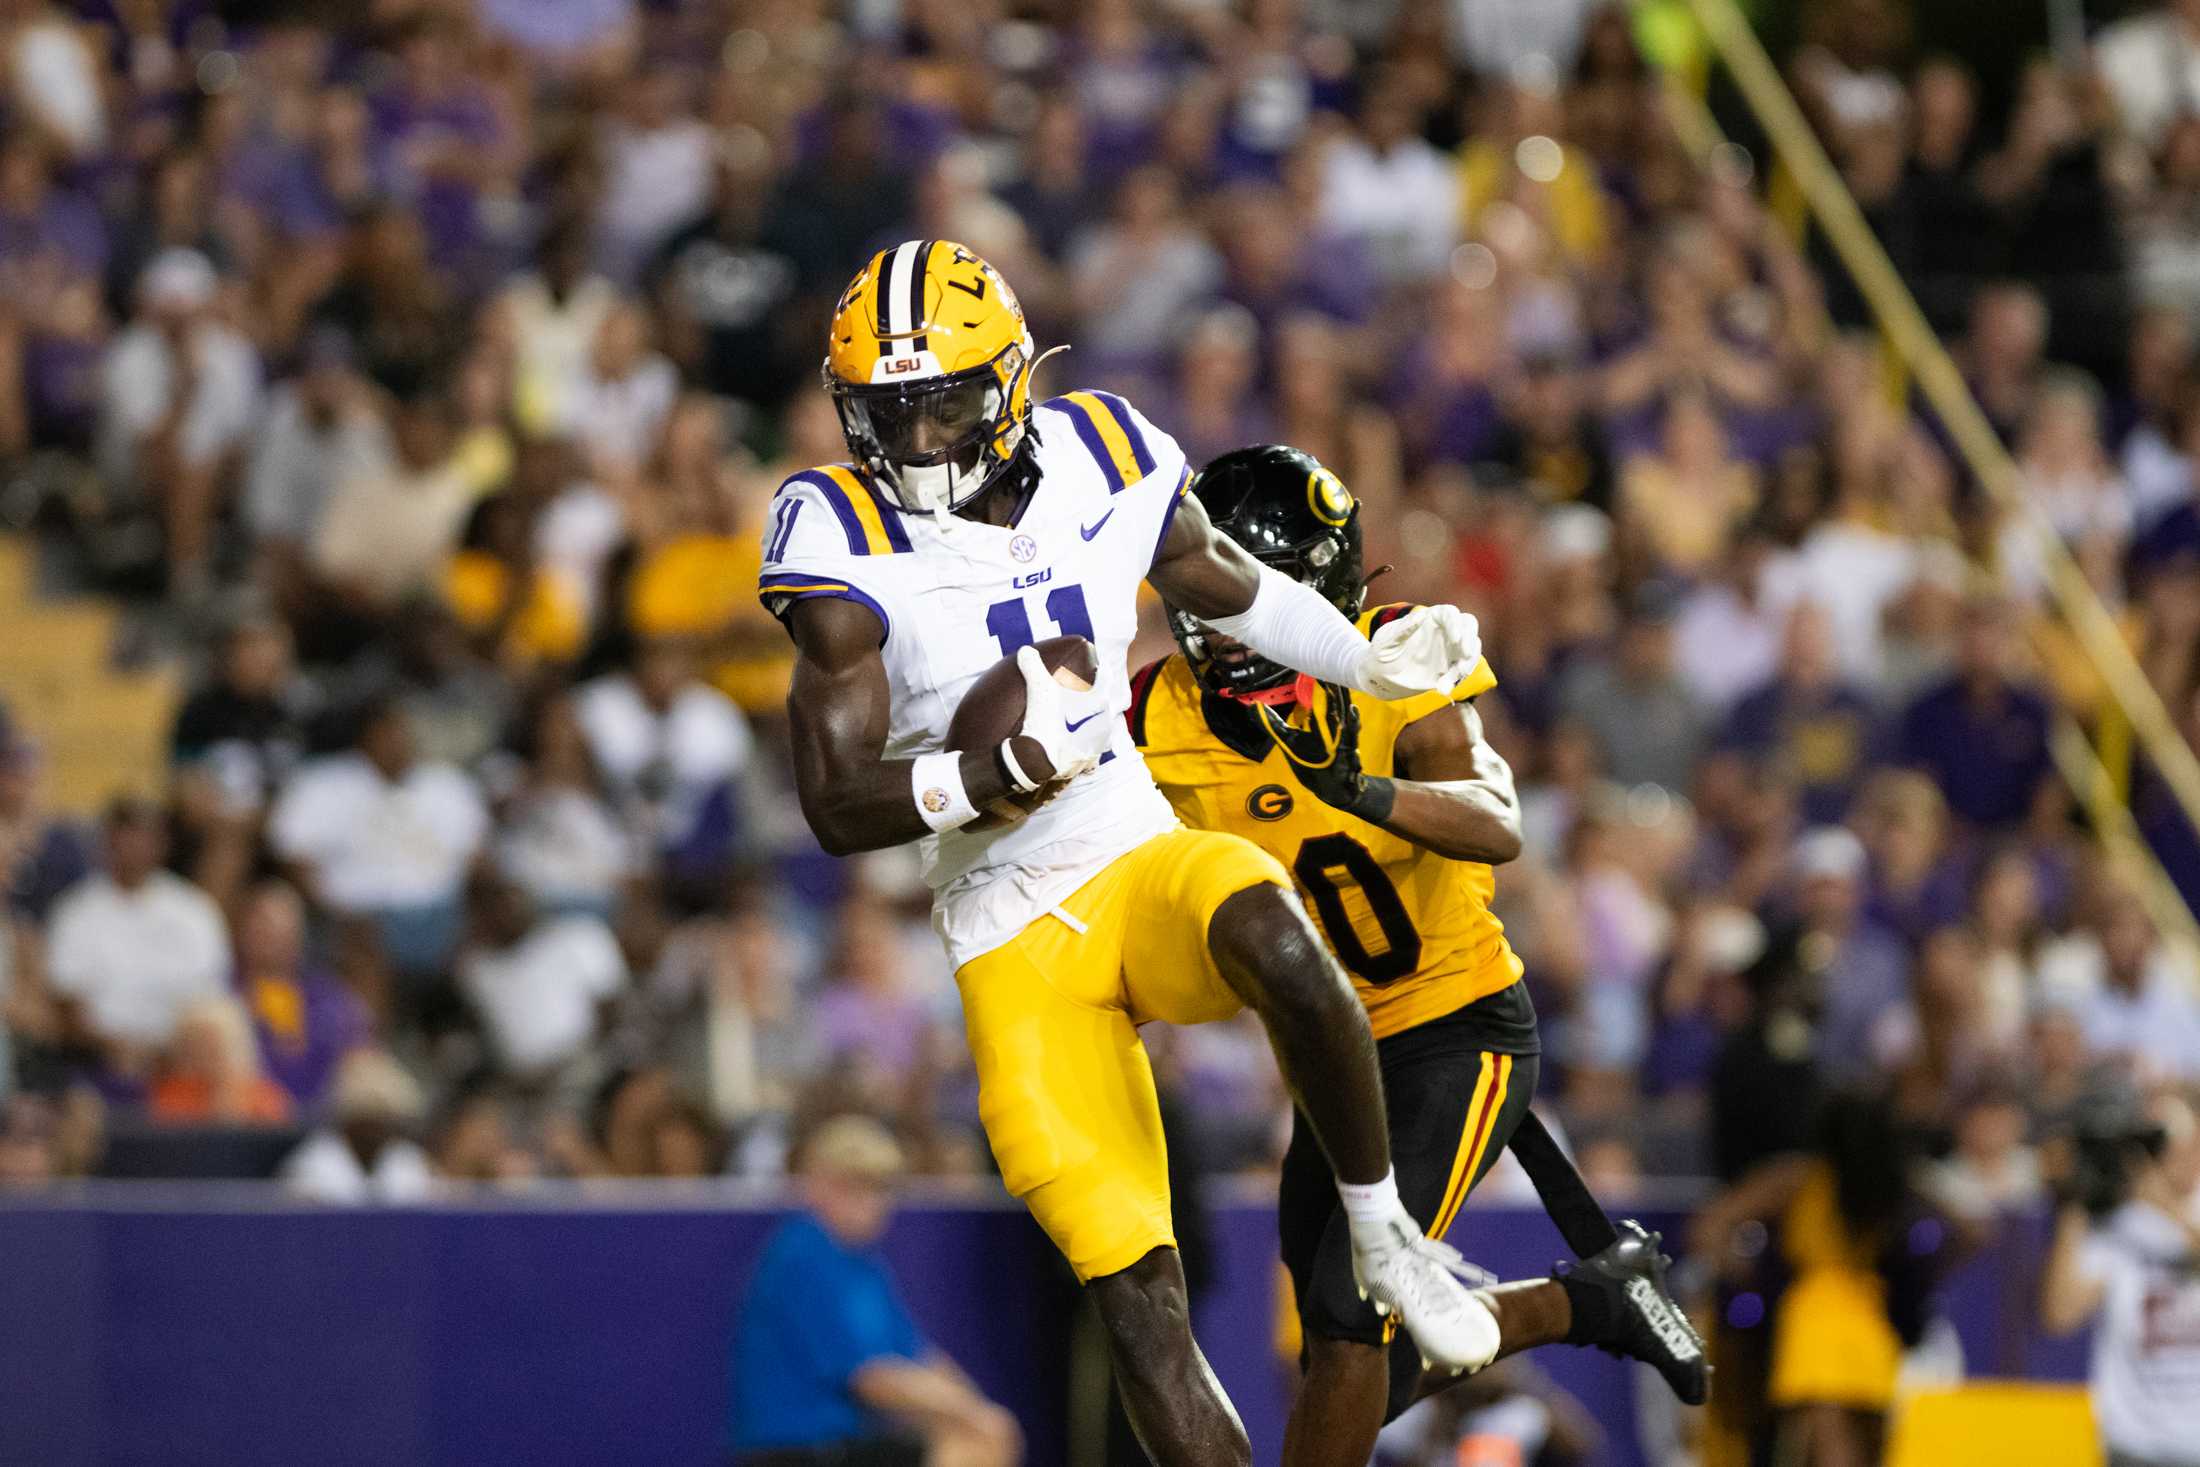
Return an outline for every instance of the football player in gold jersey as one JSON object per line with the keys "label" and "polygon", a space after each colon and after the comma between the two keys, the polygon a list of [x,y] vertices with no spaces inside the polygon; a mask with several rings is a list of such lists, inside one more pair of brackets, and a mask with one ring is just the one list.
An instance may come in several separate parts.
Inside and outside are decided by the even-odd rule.
{"label": "football player in gold jersey", "polygon": [[[1128,723],[1153,777],[1187,826],[1241,834],[1280,860],[1357,989],[1377,1037],[1400,1194],[1420,1225],[1439,1238],[1520,1123],[1537,1086],[1539,1041],[1519,962],[1491,908],[1495,867],[1521,852],[1520,806],[1509,767],[1486,741],[1472,699],[1496,685],[1486,661],[1454,690],[1388,703],[1306,678],[1237,644],[1172,606],[1169,619],[1181,650],[1136,674]],[[1302,1115],[1284,1163],[1279,1205],[1282,1252],[1298,1296],[1306,1376],[1286,1437],[1284,1467],[1367,1461],[1381,1425],[1450,1376],[1433,1377],[1356,1292],[1334,1187]],[[1215,526],[1261,561],[1324,594],[1368,636],[1411,609],[1400,604],[1364,612],[1359,507],[1341,482],[1304,452],[1265,445],[1226,454],[1204,468],[1191,485]],[[1613,1244],[1550,1280],[1490,1289],[1508,1350],[1559,1340],[1600,1346],[1656,1364],[1683,1399],[1701,1400],[1706,1387],[1703,1353],[1666,1289],[1656,1237],[1625,1223]]]}

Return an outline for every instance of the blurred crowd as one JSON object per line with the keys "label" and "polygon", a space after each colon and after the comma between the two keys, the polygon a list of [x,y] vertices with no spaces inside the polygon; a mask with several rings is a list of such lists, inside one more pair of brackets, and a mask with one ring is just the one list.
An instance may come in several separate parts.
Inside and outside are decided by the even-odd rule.
{"label": "blurred crowd", "polygon": [[[1041,389],[1118,389],[1201,459],[1264,439],[1313,451],[1360,497],[1377,600],[1454,601],[1477,613],[1500,686],[1482,704],[1526,798],[1529,853],[1501,876],[1499,903],[1547,1026],[1551,1105],[1599,1184],[1742,1171],[1782,1147],[1820,1089],[1879,1079],[1982,1209],[2039,1197],[2038,1143],[2104,1071],[2150,1086],[2200,1083],[2200,970],[2081,825],[2049,750],[2065,709],[2096,739],[2174,880],[2200,897],[2200,843],[2045,601],[2048,536],[2073,552],[2176,719],[2200,732],[2200,79],[2157,58],[2200,55],[2200,3],[2144,9],[2009,79],[1918,50],[1897,0],[1811,3],[1787,65],[1807,110],[2020,463],[2027,513],[1991,504],[1890,365],[1847,279],[1740,146],[1689,153],[1623,10],[1591,1],[367,0],[353,6],[5,0],[0,21],[0,511],[41,527],[77,575],[131,602],[151,647],[191,666],[167,790],[122,792],[95,822],[47,807],[38,747],[17,731],[0,745],[0,870],[15,941],[0,949],[0,1180],[35,1181],[158,1154],[166,1129],[288,1128],[283,1174],[312,1195],[361,1198],[548,1176],[776,1175],[808,1120],[853,1108],[887,1119],[917,1171],[984,1172],[968,1056],[910,852],[835,862],[808,837],[785,768],[786,639],[752,597],[763,508],[785,472],[846,457],[816,368],[832,298],[871,251],[912,236],[961,240],[1017,286],[1041,344],[1071,343]],[[1153,1038],[1210,1163],[1257,1169],[1277,1156],[1286,1101],[1251,1022]],[[1141,656],[1170,649],[1153,606]]]}

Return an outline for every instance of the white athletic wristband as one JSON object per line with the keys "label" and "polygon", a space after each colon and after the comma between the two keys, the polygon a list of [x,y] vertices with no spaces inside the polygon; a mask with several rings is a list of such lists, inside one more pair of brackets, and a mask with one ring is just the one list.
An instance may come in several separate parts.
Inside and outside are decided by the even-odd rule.
{"label": "white athletic wristband", "polygon": [[1369,653],[1369,642],[1339,610],[1317,592],[1266,565],[1261,565],[1254,600],[1245,611],[1234,616],[1208,619],[1208,626],[1248,646],[1252,651],[1322,681],[1371,692],[1362,683],[1361,668]]}
{"label": "white athletic wristband", "polygon": [[997,751],[1005,773],[1019,793],[1031,793],[1039,788],[1039,782],[1032,780],[1021,767],[1014,754],[1012,747],[1013,739],[1003,740]]}
{"label": "white athletic wristband", "polygon": [[918,756],[912,763],[912,792],[917,811],[932,832],[940,833],[955,829],[976,818],[979,813],[968,797],[960,770],[961,754],[952,751]]}

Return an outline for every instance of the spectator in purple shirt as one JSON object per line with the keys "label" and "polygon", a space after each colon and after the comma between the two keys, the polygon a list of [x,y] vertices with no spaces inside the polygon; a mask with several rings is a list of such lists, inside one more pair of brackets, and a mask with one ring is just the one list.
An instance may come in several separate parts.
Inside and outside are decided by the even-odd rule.
{"label": "spectator in purple shirt", "polygon": [[1177,366],[1175,399],[1171,405],[1171,430],[1195,466],[1236,448],[1273,439],[1269,415],[1254,389],[1258,366],[1259,328],[1248,312],[1226,304],[1200,315],[1186,335]]}
{"label": "spectator in purple shirt", "polygon": [[1361,241],[1321,230],[1285,188],[1246,183],[1231,188],[1222,200],[1218,240],[1224,259],[1224,277],[1218,294],[1250,311],[1266,336],[1292,314],[1311,311],[1351,326],[1363,322],[1375,297],[1372,259]]}
{"label": "spectator in purple shirt", "polygon": [[1108,183],[1151,156],[1156,132],[1175,90],[1179,70],[1168,48],[1149,26],[1142,7],[1130,0],[1101,0],[1078,8],[1076,27],[1066,35],[1068,87],[1086,118],[1092,164]]}
{"label": "spectator in purple shirt", "polygon": [[827,1059],[853,1055],[891,1080],[906,1076],[924,1059],[938,1024],[923,998],[913,989],[891,916],[873,904],[859,903],[843,908],[828,984],[813,1005],[812,1016]]}
{"label": "spectator in purple shirt", "polygon": [[304,949],[304,906],[295,888],[277,879],[256,887],[245,900],[236,931],[238,994],[250,1012],[267,1074],[288,1093],[301,1112],[312,1109],[323,1099],[343,1058],[372,1041],[372,1019],[364,1002],[335,975],[309,962]]}
{"label": "spectator in purple shirt", "polygon": [[0,894],[9,912],[33,920],[42,920],[61,893],[92,871],[93,853],[90,837],[82,827],[48,810],[42,791],[42,760],[38,748],[0,712]]}
{"label": "spectator in purple shirt", "polygon": [[1019,214],[1037,246],[1055,262],[1065,258],[1073,238],[1096,217],[1100,203],[1087,170],[1085,123],[1074,103],[1057,99],[1042,110],[1025,146],[1020,176],[1001,190],[1001,198]]}
{"label": "spectator in purple shirt", "polygon": [[465,68],[461,37],[452,23],[431,14],[414,21],[398,48],[397,80],[370,100],[372,131],[393,190],[412,201],[438,260],[486,269],[479,253],[487,242],[480,206],[487,193],[505,183],[514,152],[503,121],[486,87]]}
{"label": "spectator in purple shirt", "polygon": [[97,209],[81,195],[55,186],[48,154],[30,128],[10,128],[0,139],[0,267],[6,271],[0,290],[12,298],[49,289],[61,276],[86,275],[96,278],[106,269],[109,253],[107,232]]}
{"label": "spectator in purple shirt", "polygon": [[480,24],[489,35],[516,45],[545,70],[563,73],[587,72],[615,78],[633,59],[640,32],[636,0],[480,0],[475,8]]}
{"label": "spectator in purple shirt", "polygon": [[1504,427],[1498,385],[1508,365],[1503,319],[1492,292],[1472,289],[1455,281],[1441,287],[1430,304],[1425,327],[1402,360],[1394,380],[1393,402],[1417,461],[1471,465],[1490,457],[1499,445]]}
{"label": "spectator in purple shirt", "polygon": [[1819,1015],[1818,1052],[1822,1070],[1837,1083],[1864,1077],[1871,1069],[1869,1041],[1882,1022],[1909,996],[1908,953],[1899,939],[1872,921],[1864,912],[1866,851],[1854,834],[1838,826],[1810,830],[1797,842],[1793,861],[1796,884],[1794,906],[1801,930],[1797,949],[1816,985],[1815,1004]]}
{"label": "spectator in purple shirt", "polygon": [[1787,622],[1783,660],[1772,679],[1741,698],[1730,714],[1717,746],[1758,758],[1780,760],[1798,783],[1804,819],[1811,824],[1829,824],[1841,820],[1866,764],[1872,730],[1872,709],[1864,695],[1841,678],[1830,619],[1822,608],[1808,601],[1793,608]]}
{"label": "spectator in purple shirt", "polygon": [[1972,867],[1966,849],[1952,841],[1946,803],[1930,779],[1914,770],[1885,769],[1866,780],[1852,805],[1851,821],[1871,856],[1866,911],[1868,918],[1917,946],[1937,930],[1963,922],[1970,897]]}
{"label": "spectator in purple shirt", "polygon": [[2016,634],[2011,606],[2000,595],[1988,594],[1975,599],[1965,611],[1953,674],[1915,700],[1901,716],[1897,740],[1898,759],[1931,775],[1959,818],[1977,827],[2009,827],[2027,817],[2051,773],[2048,748],[2049,703],[2041,693],[2016,682]]}

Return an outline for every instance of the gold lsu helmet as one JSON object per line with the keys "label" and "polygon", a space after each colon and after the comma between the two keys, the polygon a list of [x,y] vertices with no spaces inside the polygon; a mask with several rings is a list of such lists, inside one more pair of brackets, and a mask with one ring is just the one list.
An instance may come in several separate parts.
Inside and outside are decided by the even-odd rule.
{"label": "gold lsu helmet", "polygon": [[852,456],[873,482],[906,512],[950,512],[983,494],[1006,468],[1029,429],[1033,343],[1020,303],[999,272],[969,249],[945,239],[904,242],[875,255],[842,293],[832,318],[823,373]]}

